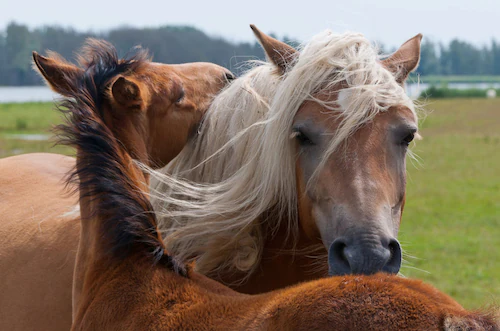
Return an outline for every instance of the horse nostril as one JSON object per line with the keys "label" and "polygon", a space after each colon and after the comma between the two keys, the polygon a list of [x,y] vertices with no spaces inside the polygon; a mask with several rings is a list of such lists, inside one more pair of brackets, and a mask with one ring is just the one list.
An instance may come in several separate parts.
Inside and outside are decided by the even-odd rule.
{"label": "horse nostril", "polygon": [[334,251],[337,256],[338,259],[348,265],[349,264],[348,260],[345,255],[345,252],[346,244],[342,242],[338,242],[336,243],[335,244],[335,251]]}
{"label": "horse nostril", "polygon": [[377,242],[371,241],[356,242],[354,239],[349,240],[343,237],[335,240],[330,246],[328,255],[329,271],[329,275],[363,274],[368,275],[383,271],[384,272],[393,274],[397,274],[401,266],[402,254],[399,242],[395,239],[383,239]]}
{"label": "horse nostril", "polygon": [[341,239],[336,239],[330,247],[328,260],[329,264],[329,275],[343,275],[351,273],[351,267],[349,262],[349,258],[346,255],[346,250],[345,250],[347,246],[345,242]]}
{"label": "horse nostril", "polygon": [[383,271],[394,274],[398,273],[401,267],[402,257],[402,252],[401,247],[399,243],[396,239],[391,239],[388,245],[388,248],[390,252],[390,257],[383,269]]}

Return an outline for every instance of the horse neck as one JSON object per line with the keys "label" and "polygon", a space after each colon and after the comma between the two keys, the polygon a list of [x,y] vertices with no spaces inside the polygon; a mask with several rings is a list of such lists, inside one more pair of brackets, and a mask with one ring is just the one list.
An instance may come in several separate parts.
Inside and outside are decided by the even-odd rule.
{"label": "horse neck", "polygon": [[99,226],[99,220],[92,219],[92,212],[94,204],[90,198],[85,196],[86,191],[80,191],[80,207],[81,219],[86,221],[81,223],[81,229],[79,242],[77,252],[73,277],[72,300],[72,309],[73,321],[75,321],[79,311],[83,311],[81,301],[82,293],[88,292],[89,282],[94,271],[98,266],[97,261],[102,261],[103,249],[102,244],[98,239],[100,235],[98,230]]}
{"label": "horse neck", "polygon": [[146,165],[150,165],[150,156],[148,150],[148,146],[153,144],[152,143],[149,138],[149,133],[145,126],[146,122],[144,118],[146,112],[133,111],[109,105],[104,107],[103,114],[105,125],[112,131],[114,136],[121,144],[123,149],[134,159]]}
{"label": "horse neck", "polygon": [[[77,312],[82,310],[80,304],[82,293],[84,293],[89,284],[85,283],[96,266],[96,262],[102,259],[103,250],[102,243],[97,239],[101,237],[99,230],[101,224],[98,219],[93,219],[93,212],[95,205],[95,201],[92,201],[92,196],[87,196],[89,190],[81,189],[79,191],[80,216],[81,220],[81,229],[75,264],[75,268],[73,276],[72,301],[72,310],[73,320],[77,319]],[[81,165],[77,161],[77,170],[80,170]]]}
{"label": "horse neck", "polygon": [[[74,273],[73,278],[72,302],[73,314],[73,319],[75,319],[78,311],[83,309],[80,304],[82,293],[88,293],[90,288],[98,288],[96,275],[100,274],[104,270],[109,271],[116,267],[118,262],[109,256],[112,248],[103,238],[103,231],[112,231],[112,229],[105,228],[100,213],[96,210],[99,197],[92,196],[90,189],[84,187],[79,188],[79,195],[81,226],[80,238],[78,247]],[[126,161],[125,167],[130,169],[129,174],[137,179],[138,189],[147,192],[148,188],[148,182],[144,175],[136,170],[131,170],[135,166],[131,158],[125,153],[121,153]],[[81,152],[77,152],[77,171],[80,172],[86,165]]]}
{"label": "horse neck", "polygon": [[[297,224],[292,224],[293,221],[285,219],[278,223],[278,230],[272,231],[272,226],[266,226],[264,223],[263,233],[265,238],[260,268],[261,272],[253,277],[254,281],[258,281],[261,278],[267,277],[275,281],[274,287],[268,289],[279,288],[296,284],[305,281],[327,276],[327,263],[325,260],[327,253],[317,231],[314,231],[315,228],[314,219],[308,211],[310,208],[304,204],[307,200],[302,199],[300,195],[304,192],[304,186],[301,180],[300,172],[301,170],[297,162],[296,169],[297,192],[300,192],[297,201]],[[266,217],[266,223],[273,222],[273,217]],[[250,279],[248,288],[253,288],[252,279]],[[279,277],[271,277],[274,275],[279,275]]]}
{"label": "horse neck", "polygon": [[[311,239],[300,227],[295,235],[288,230],[290,226],[286,219],[279,223],[279,227],[272,232],[270,227],[265,226],[262,230],[264,234],[264,240],[262,253],[259,265],[243,284],[235,285],[231,286],[233,289],[243,293],[254,294],[262,293],[277,289],[295,285],[301,282],[312,280],[327,276],[327,264],[322,257],[326,255],[326,250],[319,239]],[[236,284],[245,274],[234,274],[236,275],[222,276],[217,279],[227,284]],[[266,218],[266,222],[270,222],[270,218]]]}
{"label": "horse neck", "polygon": [[[299,224],[295,235],[289,228],[294,226],[288,223],[287,220],[283,220],[274,234],[269,233],[265,238],[261,265],[272,267],[278,260],[286,269],[295,270],[296,277],[310,278],[311,277],[304,275],[311,272],[311,263],[317,261],[316,257],[326,253],[323,244],[319,238],[311,238],[303,229]],[[324,277],[322,269],[320,274]],[[298,280],[302,281],[303,279]]]}
{"label": "horse neck", "polygon": [[[137,305],[143,307],[151,306],[150,310],[154,311],[156,304],[152,306],[149,293],[156,293],[155,289],[161,291],[163,287],[173,288],[172,283],[177,275],[164,268],[153,267],[143,259],[126,259],[122,263],[116,264],[96,266],[91,270],[87,270],[87,277],[81,294],[73,307],[73,321],[72,330],[89,329],[89,322],[94,330],[107,330],[112,325],[116,325],[130,317],[130,306]],[[112,312],[94,308],[100,305],[113,306]],[[148,326],[143,326],[145,330]]]}

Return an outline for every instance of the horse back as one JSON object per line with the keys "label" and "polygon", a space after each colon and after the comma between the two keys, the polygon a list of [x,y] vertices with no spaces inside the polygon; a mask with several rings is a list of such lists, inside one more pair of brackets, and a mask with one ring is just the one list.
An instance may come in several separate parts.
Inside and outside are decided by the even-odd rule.
{"label": "horse back", "polygon": [[0,160],[0,237],[2,241],[0,248],[0,330],[48,330],[69,329],[71,324],[71,291],[72,277],[80,227],[77,196],[70,196],[64,185],[64,176],[74,165],[75,159],[61,155],[37,153],[15,156]]}

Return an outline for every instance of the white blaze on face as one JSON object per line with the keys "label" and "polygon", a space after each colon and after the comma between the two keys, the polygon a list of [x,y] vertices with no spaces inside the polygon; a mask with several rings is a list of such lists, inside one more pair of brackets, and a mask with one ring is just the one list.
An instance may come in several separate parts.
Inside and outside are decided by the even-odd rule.
{"label": "white blaze on face", "polygon": [[[363,167],[356,153],[349,156],[353,166],[350,169],[352,174],[351,191],[353,201],[356,201],[356,205],[343,205],[341,208],[345,215],[356,218],[365,218],[377,220],[382,220],[386,219],[391,220],[391,211],[387,209],[383,203],[379,205],[374,199],[377,195],[377,182],[373,181],[367,169]],[[355,112],[356,96],[355,91],[348,89],[341,89],[338,93],[336,102],[339,108],[338,110],[344,113],[349,112]],[[393,234],[395,230],[389,230],[389,225],[385,222],[376,225],[381,228],[383,233],[389,233]],[[367,209],[372,212],[366,213]],[[362,211],[366,209],[364,213]]]}
{"label": "white blaze on face", "polygon": [[[356,199],[363,205],[366,201],[365,202],[364,186],[366,183],[367,179],[363,177],[362,169],[359,167],[354,167],[353,169],[349,169],[354,173],[353,180],[353,187],[356,192]],[[348,111],[352,102],[351,98],[353,98],[352,91],[346,89],[342,89],[338,94],[337,99],[337,103],[339,106],[341,111],[344,112]],[[356,154],[352,156],[356,159],[352,162],[355,164],[359,164],[357,159]]]}
{"label": "white blaze on face", "polygon": [[351,100],[352,92],[346,89],[342,89],[338,94],[337,99],[337,103],[340,107],[343,112],[344,112],[348,109],[351,102]]}

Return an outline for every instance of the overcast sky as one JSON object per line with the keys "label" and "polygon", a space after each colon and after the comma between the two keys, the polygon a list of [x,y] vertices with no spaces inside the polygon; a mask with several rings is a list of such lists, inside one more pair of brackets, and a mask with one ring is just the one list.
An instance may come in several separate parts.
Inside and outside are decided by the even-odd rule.
{"label": "overcast sky", "polygon": [[180,24],[196,26],[211,35],[220,36],[233,41],[249,41],[254,40],[248,25],[252,22],[265,32],[274,32],[281,37],[286,35],[305,41],[315,34],[327,28],[340,32],[348,30],[363,33],[369,38],[383,43],[388,46],[397,46],[419,32],[434,40],[447,42],[456,37],[478,45],[489,43],[493,37],[500,41],[500,0],[420,0],[416,1],[388,0],[359,1],[355,0],[290,0],[286,1],[264,0],[174,0],[153,1],[141,0],[122,0],[118,1],[96,0],[0,0],[0,29],[4,29],[8,22],[14,21],[34,27],[44,25],[56,25],[84,30],[100,31],[123,25],[138,27]]}

